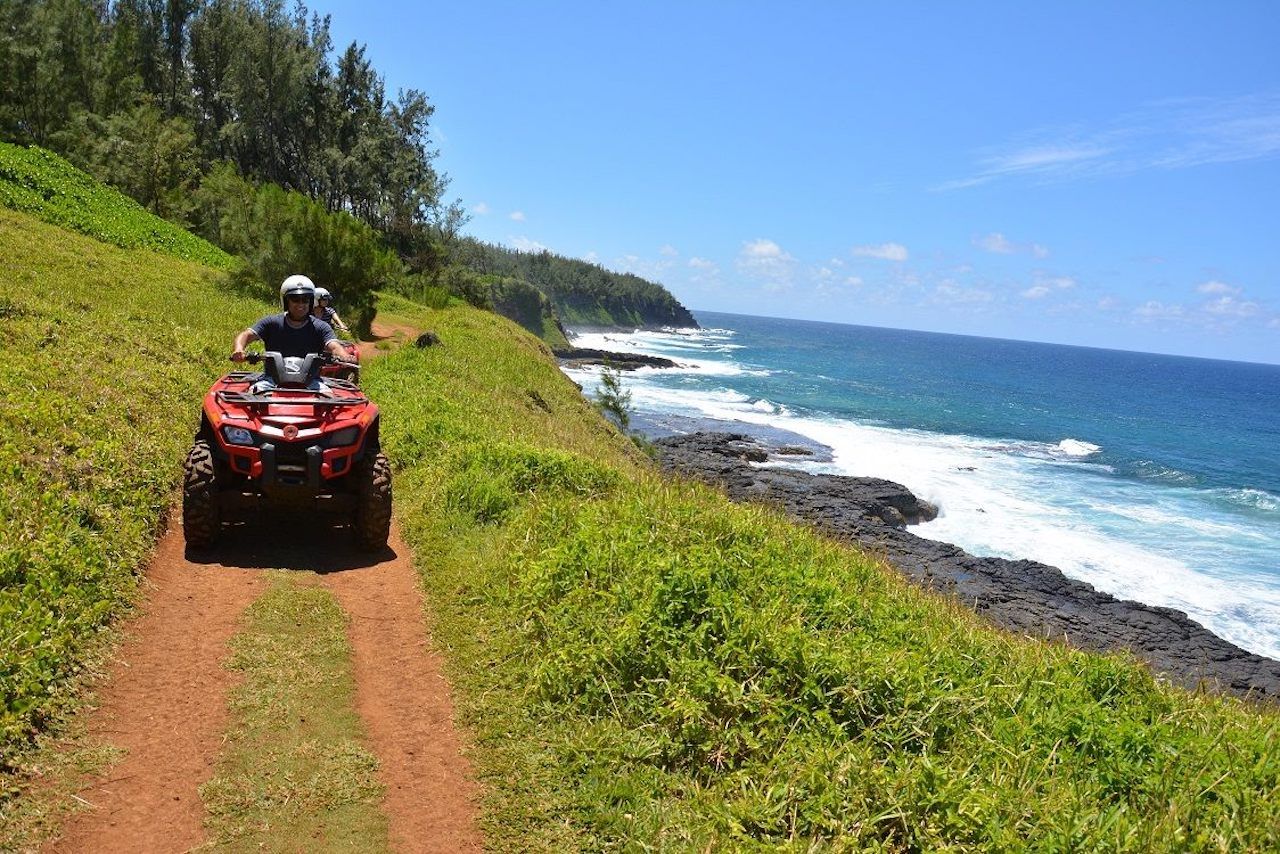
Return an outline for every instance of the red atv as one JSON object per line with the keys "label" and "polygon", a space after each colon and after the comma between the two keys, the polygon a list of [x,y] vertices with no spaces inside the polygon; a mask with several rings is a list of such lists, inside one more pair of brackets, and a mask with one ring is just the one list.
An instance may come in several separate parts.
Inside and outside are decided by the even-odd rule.
{"label": "red atv", "polygon": [[185,464],[183,518],[186,541],[193,548],[211,547],[220,536],[222,523],[278,506],[330,512],[349,520],[359,547],[377,551],[387,544],[392,510],[391,470],[386,456],[379,451],[380,409],[351,381],[320,376],[326,366],[352,367],[324,353],[289,359],[276,352],[248,354],[247,361],[262,364],[262,372],[232,371],[213,384],[204,400],[201,424]]}
{"label": "red atv", "polygon": [[357,384],[359,383],[360,369],[360,357],[358,345],[355,341],[342,340],[340,342],[347,354],[346,361],[332,360],[321,368],[321,376],[345,379]]}

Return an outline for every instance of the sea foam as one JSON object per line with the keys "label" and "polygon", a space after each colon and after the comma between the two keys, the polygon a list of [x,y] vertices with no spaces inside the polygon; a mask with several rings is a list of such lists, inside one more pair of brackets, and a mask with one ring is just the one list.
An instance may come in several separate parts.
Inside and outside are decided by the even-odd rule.
{"label": "sea foam", "polygon": [[1088,457],[1101,451],[1101,447],[1097,445],[1077,439],[1067,438],[1058,443],[1057,448],[1063,453],[1071,457]]}

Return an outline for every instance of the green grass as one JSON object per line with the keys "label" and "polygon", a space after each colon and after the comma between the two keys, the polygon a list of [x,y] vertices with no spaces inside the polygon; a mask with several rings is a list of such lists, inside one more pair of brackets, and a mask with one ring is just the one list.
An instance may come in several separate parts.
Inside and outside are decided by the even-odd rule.
{"label": "green grass", "polygon": [[123,757],[124,750],[92,739],[85,731],[85,721],[72,719],[56,738],[46,737],[44,747],[28,757],[29,764],[25,769],[38,784],[24,792],[25,796],[0,798],[0,852],[34,852],[54,838],[67,820],[86,805],[77,799],[84,781],[100,776]]}
{"label": "green grass", "polygon": [[397,507],[424,581],[438,640],[446,648],[488,795],[484,824],[491,846],[527,850],[1275,850],[1280,843],[1280,718],[1235,701],[1187,694],[1159,684],[1134,663],[1002,635],[964,610],[916,590],[855,549],[826,542],[762,509],[736,507],[704,488],[663,483],[545,359],[530,360],[533,339],[498,319],[461,309],[424,313],[419,322],[439,333],[444,346],[391,353],[368,372],[367,386],[384,407],[384,442],[397,468]]}
{"label": "green grass", "polygon": [[230,269],[234,262],[230,255],[179,226],[154,216],[124,194],[104,185],[51,152],[35,147],[25,148],[0,141],[0,206],[23,211],[49,222],[123,248],[141,248],[223,269]]}
{"label": "green grass", "polygon": [[28,215],[0,209],[0,337],[4,342],[5,366],[0,375],[0,802],[10,793],[11,772],[33,737],[66,707],[96,635],[132,601],[139,571],[173,500],[185,452],[197,427],[201,397],[224,365],[233,334],[264,312],[264,304],[226,293],[210,268],[153,253],[123,250],[43,223]]}
{"label": "green grass", "polygon": [[331,593],[314,586],[314,576],[279,573],[274,586],[248,609],[245,628],[232,640],[232,667],[244,676],[231,697],[232,723],[214,777],[200,788],[208,813],[209,847],[227,851],[288,851],[311,850],[375,852],[388,850],[386,818],[380,810],[382,788],[376,777],[377,761],[365,745],[362,725],[354,710],[354,682],[344,614]]}

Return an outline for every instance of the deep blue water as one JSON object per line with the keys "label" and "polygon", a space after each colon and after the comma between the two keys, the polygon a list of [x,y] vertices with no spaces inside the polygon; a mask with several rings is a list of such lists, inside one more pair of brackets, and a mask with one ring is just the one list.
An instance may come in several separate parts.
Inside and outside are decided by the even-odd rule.
{"label": "deep blue water", "polygon": [[[1254,651],[1280,658],[1280,366],[1242,363],[836,324],[696,312],[703,330],[582,335],[578,344],[668,356],[683,365],[676,370],[638,372],[625,377],[640,423],[652,432],[688,430],[722,420],[758,430],[786,429],[830,450],[812,469],[892,478],[942,506],[943,518],[915,529],[918,534],[956,543],[975,553],[1041,559],[1118,596],[1181,609],[1219,634]],[[590,390],[591,372],[574,374]]]}
{"label": "deep blue water", "polygon": [[800,410],[876,420],[892,426],[989,437],[1055,442],[1065,437],[1081,438],[1103,448],[1095,461],[1115,466],[1117,475],[1208,487],[1263,490],[1280,496],[1280,366],[1211,360],[965,336],[699,312],[703,327],[733,329],[742,361],[778,372],[744,379],[734,387]]}

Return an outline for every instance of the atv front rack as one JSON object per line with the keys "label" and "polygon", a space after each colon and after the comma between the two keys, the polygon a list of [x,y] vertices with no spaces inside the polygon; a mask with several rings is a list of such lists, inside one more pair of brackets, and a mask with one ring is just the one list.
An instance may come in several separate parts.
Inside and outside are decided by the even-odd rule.
{"label": "atv front rack", "polygon": [[[246,392],[230,391],[217,391],[216,396],[217,401],[237,405],[279,405],[341,407],[363,405],[369,402],[367,397],[349,398],[326,398],[318,396],[302,397],[276,396],[270,391],[257,395]],[[282,391],[300,391],[302,390],[285,389]]]}

